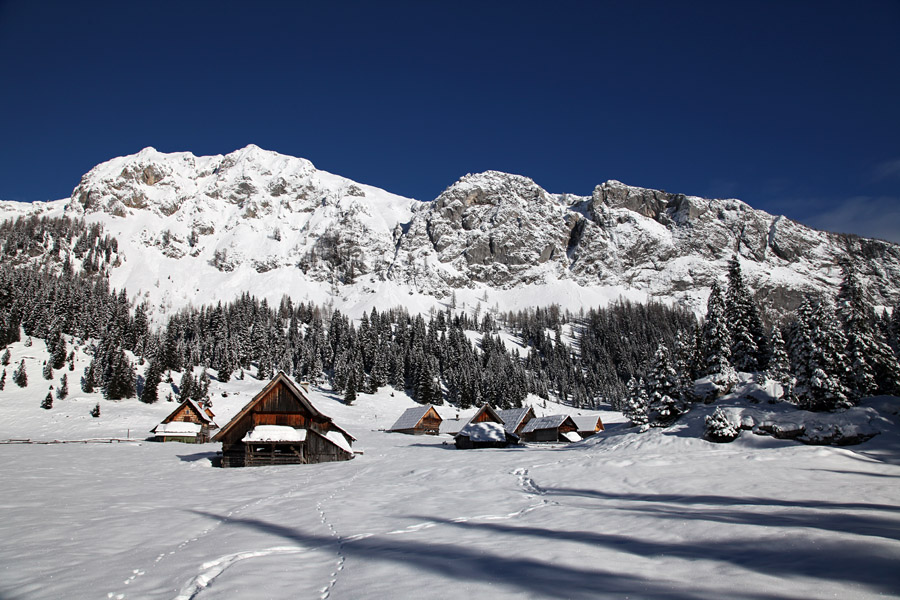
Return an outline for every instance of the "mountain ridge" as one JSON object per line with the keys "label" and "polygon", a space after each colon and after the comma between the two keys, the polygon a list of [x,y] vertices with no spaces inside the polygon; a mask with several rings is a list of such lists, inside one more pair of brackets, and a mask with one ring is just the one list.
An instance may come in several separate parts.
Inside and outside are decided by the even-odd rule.
{"label": "mountain ridge", "polygon": [[0,204],[0,218],[29,214],[66,215],[100,223],[121,242],[122,263],[111,271],[111,283],[162,311],[210,299],[228,300],[242,290],[277,298],[283,293],[349,307],[390,300],[426,308],[460,293],[470,304],[488,297],[503,308],[562,301],[567,309],[620,297],[681,303],[701,313],[710,284],[724,279],[724,264],[734,253],[740,257],[748,284],[759,301],[777,314],[793,310],[806,292],[832,295],[840,278],[840,262],[853,259],[876,304],[892,306],[900,302],[900,246],[887,242],[818,231],[781,216],[757,210],[737,199],[709,199],[638,187],[611,180],[596,186],[589,196],[550,193],[526,176],[490,171],[462,176],[432,201],[414,200],[317,169],[311,161],[248,146],[227,155],[197,156],[188,152],[163,153],[149,147],[135,154],[105,161],[84,175],[68,200],[27,205]]}

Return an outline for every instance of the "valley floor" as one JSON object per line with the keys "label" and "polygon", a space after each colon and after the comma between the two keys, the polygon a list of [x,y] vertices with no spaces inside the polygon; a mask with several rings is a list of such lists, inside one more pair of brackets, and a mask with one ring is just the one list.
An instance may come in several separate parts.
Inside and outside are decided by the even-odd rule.
{"label": "valley floor", "polygon": [[[449,437],[407,436],[372,429],[400,412],[401,399],[384,392],[349,408],[316,392],[313,400],[360,439],[354,446],[366,453],[347,463],[220,470],[210,464],[219,446],[147,443],[0,445],[0,598],[64,598],[480,598],[869,598],[900,595],[900,455],[885,434],[855,448],[813,447],[749,435],[724,446],[705,442],[676,427],[636,436],[614,423],[603,436],[575,445],[458,451]],[[172,405],[151,407],[162,416]]]}

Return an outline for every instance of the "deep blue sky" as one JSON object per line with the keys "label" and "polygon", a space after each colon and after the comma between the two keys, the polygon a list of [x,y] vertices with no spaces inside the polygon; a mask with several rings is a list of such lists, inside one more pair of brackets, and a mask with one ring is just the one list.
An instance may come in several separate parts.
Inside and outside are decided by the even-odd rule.
{"label": "deep blue sky", "polygon": [[606,179],[697,195],[738,197],[757,207],[817,226],[900,240],[900,1],[604,2],[293,2],[53,2],[0,1],[0,199],[39,200],[67,197],[82,175],[99,162],[151,146],[161,150],[223,155],[249,143],[312,160],[317,167],[405,195],[429,201],[464,173],[493,169],[525,174],[550,191],[586,194]]}

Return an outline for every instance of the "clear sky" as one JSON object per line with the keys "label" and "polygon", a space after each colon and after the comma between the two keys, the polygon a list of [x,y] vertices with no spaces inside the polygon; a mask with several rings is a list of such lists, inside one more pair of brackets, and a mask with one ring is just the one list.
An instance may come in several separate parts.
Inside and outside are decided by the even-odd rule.
{"label": "clear sky", "polygon": [[407,196],[429,201],[465,173],[495,169],[529,176],[549,191],[587,195],[606,179],[693,195],[741,198],[753,206],[816,226],[900,241],[900,1],[868,1],[568,2],[371,1],[139,2],[0,0],[0,199],[43,200],[67,197],[82,175],[97,163],[150,146],[160,150],[222,155],[249,144],[311,160],[317,167]]}

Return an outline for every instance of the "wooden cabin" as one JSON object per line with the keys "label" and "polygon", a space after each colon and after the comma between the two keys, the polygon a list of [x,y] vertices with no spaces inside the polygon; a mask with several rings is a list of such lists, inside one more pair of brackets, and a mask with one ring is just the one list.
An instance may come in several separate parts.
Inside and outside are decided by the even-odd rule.
{"label": "wooden cabin", "polygon": [[487,404],[485,404],[468,420],[467,424],[486,422],[493,422],[503,424],[504,422],[497,411]]}
{"label": "wooden cabin", "polygon": [[605,429],[600,416],[598,415],[591,415],[587,416],[573,416],[572,419],[576,424],[578,433],[583,439]]}
{"label": "wooden cabin", "polygon": [[534,410],[531,406],[521,408],[504,410],[497,411],[504,423],[505,427],[508,432],[520,435],[525,426],[528,422],[536,417]]}
{"label": "wooden cabin", "polygon": [[210,430],[218,428],[213,419],[213,412],[208,408],[201,408],[197,403],[190,399],[186,399],[158,425],[151,431],[154,435],[153,440],[163,442],[205,443],[210,441]]}
{"label": "wooden cabin", "polygon": [[440,431],[442,419],[433,406],[430,404],[407,409],[398,419],[391,428],[386,431],[401,433],[419,435],[425,434],[432,435],[437,435]]}
{"label": "wooden cabin", "polygon": [[480,422],[470,422],[453,438],[457,449],[496,448],[501,448],[517,444],[520,437],[507,431],[503,423],[490,420],[485,420]]}
{"label": "wooden cabin", "polygon": [[313,405],[305,391],[294,383],[284,372],[279,372],[232,420],[215,435],[213,441],[222,443],[222,467],[232,467],[289,464],[308,464],[352,459],[354,455],[351,445],[355,438],[335,423]]}
{"label": "wooden cabin", "polygon": [[522,439],[531,442],[572,442],[582,440],[577,431],[578,427],[569,415],[550,415],[533,419],[526,424],[522,431]]}
{"label": "wooden cabin", "polygon": [[454,436],[467,424],[468,420],[457,416],[456,418],[444,419],[441,421],[439,433]]}

